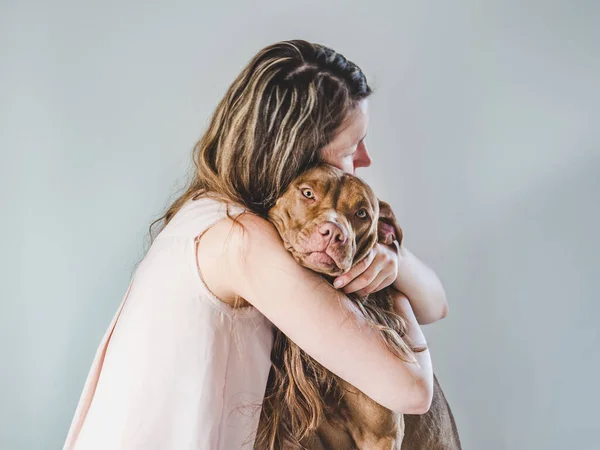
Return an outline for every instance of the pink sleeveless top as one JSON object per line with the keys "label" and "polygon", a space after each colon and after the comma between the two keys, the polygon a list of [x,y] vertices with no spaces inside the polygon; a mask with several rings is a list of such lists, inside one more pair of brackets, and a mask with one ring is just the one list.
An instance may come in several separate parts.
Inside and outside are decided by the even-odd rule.
{"label": "pink sleeveless top", "polygon": [[[270,366],[270,353],[273,343],[272,324],[254,307],[234,309],[214,296],[203,282],[196,265],[196,238],[218,221],[226,217],[226,204],[210,198],[203,197],[186,203],[156,238],[135,272],[122,302],[97,351],[63,449],[92,450],[199,450],[225,450],[252,449]],[[243,210],[229,206],[233,216]]]}

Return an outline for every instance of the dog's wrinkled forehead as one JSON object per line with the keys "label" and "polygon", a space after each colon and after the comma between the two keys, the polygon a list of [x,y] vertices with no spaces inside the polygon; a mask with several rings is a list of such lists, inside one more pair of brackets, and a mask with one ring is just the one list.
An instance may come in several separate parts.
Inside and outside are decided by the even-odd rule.
{"label": "dog's wrinkled forehead", "polygon": [[357,262],[364,258],[378,239],[378,224],[381,211],[381,204],[370,187],[359,178],[329,165],[322,164],[305,172],[292,182],[283,194],[269,211],[269,218],[277,229],[286,247],[301,263],[314,270],[333,275],[346,272],[353,262]]}
{"label": "dog's wrinkled forehead", "polygon": [[296,179],[293,184],[297,188],[305,185],[313,189],[320,200],[325,202],[326,206],[334,208],[341,211],[345,208],[366,208],[373,217],[377,217],[379,211],[377,198],[369,185],[357,177],[346,173],[341,170],[329,165],[322,164],[306,172]]}

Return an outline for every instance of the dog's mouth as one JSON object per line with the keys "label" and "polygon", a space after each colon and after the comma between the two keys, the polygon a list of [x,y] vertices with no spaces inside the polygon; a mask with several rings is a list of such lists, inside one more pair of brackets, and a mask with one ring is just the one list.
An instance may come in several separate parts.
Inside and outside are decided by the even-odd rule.
{"label": "dog's mouth", "polygon": [[324,251],[313,251],[315,252],[310,252],[306,254],[306,260],[316,266],[322,266],[330,268],[339,268],[334,259]]}
{"label": "dog's mouth", "polygon": [[278,225],[278,230],[284,242],[285,247],[292,255],[297,262],[303,266],[323,275],[334,276],[338,276],[346,272],[350,269],[353,256],[353,247],[352,243],[347,243],[343,245],[330,245],[332,242],[324,242],[320,239],[314,239],[315,235],[314,230],[305,228],[298,230],[292,227],[288,229],[281,225],[282,221],[274,221]]}
{"label": "dog's mouth", "polygon": [[347,272],[348,267],[340,261],[338,261],[336,257],[328,254],[326,250],[317,250],[315,251],[294,251],[293,253],[299,263],[306,267],[319,273],[331,276],[337,276]]}

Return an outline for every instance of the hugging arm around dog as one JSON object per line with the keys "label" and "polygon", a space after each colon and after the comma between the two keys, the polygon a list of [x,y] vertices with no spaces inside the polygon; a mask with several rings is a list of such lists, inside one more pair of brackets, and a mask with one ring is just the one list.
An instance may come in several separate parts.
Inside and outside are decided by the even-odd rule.
{"label": "hugging arm around dog", "polygon": [[[346,296],[322,280],[320,276],[298,264],[283,246],[279,235],[269,221],[252,215],[245,215],[238,220],[243,227],[233,226],[230,220],[221,221],[205,233],[206,247],[202,241],[199,247],[200,267],[206,282],[219,298],[234,300],[236,296],[242,297],[259,310],[278,328],[294,342],[324,366],[362,391],[378,403],[392,410],[409,414],[422,414],[428,409],[432,393],[432,370],[428,351],[417,353],[418,364],[403,362],[390,353],[378,334],[361,319]],[[395,303],[409,322],[407,338],[415,347],[427,345],[406,297],[399,293]]]}
{"label": "hugging arm around dog", "polygon": [[[365,142],[368,120],[367,99],[372,91],[359,67],[328,47],[300,40],[278,42],[259,51],[236,78],[217,107],[206,132],[193,148],[195,172],[185,191],[153,225],[161,225],[147,253],[139,265],[94,358],[65,443],[64,449],[251,449],[256,438],[260,410],[267,383],[275,327],[321,365],[389,410],[404,414],[426,413],[432,401],[433,377],[430,355],[419,324],[434,322],[448,313],[444,291],[434,272],[403,247],[377,242],[377,203],[373,194],[352,197],[356,203],[340,202],[357,168],[369,166],[371,161]],[[377,330],[361,315],[349,295],[374,293],[392,285],[394,311],[405,320],[403,339],[415,350],[412,362],[395,356]],[[323,165],[334,168],[341,183],[312,179],[313,185],[297,185],[303,174]],[[308,213],[312,222],[300,230],[281,218]],[[284,194],[288,200],[284,217],[271,214]],[[325,279],[317,267],[329,267],[330,279]],[[336,290],[333,276],[344,284]],[[349,264],[360,253],[360,263]],[[326,216],[337,209],[338,216]]]}

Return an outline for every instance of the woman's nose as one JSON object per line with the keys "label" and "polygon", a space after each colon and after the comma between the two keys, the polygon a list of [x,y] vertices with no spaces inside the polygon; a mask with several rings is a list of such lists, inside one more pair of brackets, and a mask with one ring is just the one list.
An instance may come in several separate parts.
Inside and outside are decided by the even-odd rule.
{"label": "woman's nose", "polygon": [[363,141],[357,149],[354,160],[354,168],[363,167],[368,167],[371,165],[372,161],[366,146]]}

